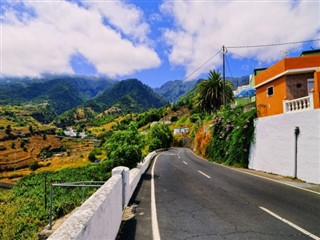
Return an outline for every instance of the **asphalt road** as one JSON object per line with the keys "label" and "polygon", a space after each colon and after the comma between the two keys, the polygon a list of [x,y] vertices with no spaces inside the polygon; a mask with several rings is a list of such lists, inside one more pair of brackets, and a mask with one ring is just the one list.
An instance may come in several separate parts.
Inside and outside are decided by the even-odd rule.
{"label": "asphalt road", "polygon": [[[173,149],[159,155],[144,177],[131,203],[135,205],[136,212],[134,218],[124,224],[117,239],[225,239],[320,239],[320,195],[253,176],[205,161],[197,157],[189,149]],[[153,201],[152,186],[154,185],[154,203]],[[156,208],[152,210],[153,203]]]}

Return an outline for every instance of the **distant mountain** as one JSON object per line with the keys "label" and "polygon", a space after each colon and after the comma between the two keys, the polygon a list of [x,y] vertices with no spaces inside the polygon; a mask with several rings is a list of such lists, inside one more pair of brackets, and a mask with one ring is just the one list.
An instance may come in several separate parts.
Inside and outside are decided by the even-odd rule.
{"label": "distant mountain", "polygon": [[244,75],[246,76],[238,77],[226,77],[226,80],[231,81],[229,82],[233,83],[233,90],[237,89],[238,86],[248,85],[249,83],[249,75]]}
{"label": "distant mountain", "polygon": [[[54,117],[66,111],[84,103],[86,101],[96,96],[100,93],[111,87],[115,82],[115,81],[103,78],[67,76],[51,76],[37,79],[39,78],[34,79],[30,78],[18,79],[11,79],[9,78],[1,79],[0,86],[0,105],[5,105],[30,104],[34,105],[39,104],[39,106],[45,106],[45,109],[39,109],[39,112],[34,112],[34,117],[38,120],[44,122],[52,121]],[[47,113],[50,112],[50,117],[48,118]]]}
{"label": "distant mountain", "polygon": [[118,82],[111,87],[106,90],[98,96],[92,99],[87,101],[82,105],[71,110],[65,113],[60,116],[55,120],[55,124],[59,126],[65,126],[72,125],[77,122],[90,119],[100,113],[104,113],[111,109],[117,109],[117,111],[122,113],[137,112],[142,112],[147,110],[151,108],[158,108],[165,105],[166,101],[162,97],[157,94],[148,86],[142,83],[136,79],[129,79]]}
{"label": "distant mountain", "polygon": [[[199,81],[204,80],[202,79],[198,79],[200,80],[185,81],[179,80],[169,81],[164,84],[159,88],[154,89],[156,93],[157,93],[169,102],[174,103],[178,101],[181,96],[187,93],[193,89]],[[241,77],[226,77],[226,81],[227,80],[233,83],[233,89],[235,89],[239,86],[245,85],[249,84],[249,76],[243,76]]]}
{"label": "distant mountain", "polygon": [[151,108],[157,108],[162,106],[166,103],[164,99],[157,94],[148,86],[136,79],[127,79],[119,82],[95,98],[86,102],[84,105],[86,107],[90,107],[96,112],[101,112],[113,106],[120,108],[124,112],[132,111],[133,112],[139,112],[147,110]]}
{"label": "distant mountain", "polygon": [[169,102],[173,103],[177,102],[177,101],[180,97],[181,96],[193,89],[196,84],[199,80],[187,81],[177,80],[173,80],[175,81],[169,81],[164,84],[159,88],[154,89],[156,93],[157,93],[163,97],[163,98]]}

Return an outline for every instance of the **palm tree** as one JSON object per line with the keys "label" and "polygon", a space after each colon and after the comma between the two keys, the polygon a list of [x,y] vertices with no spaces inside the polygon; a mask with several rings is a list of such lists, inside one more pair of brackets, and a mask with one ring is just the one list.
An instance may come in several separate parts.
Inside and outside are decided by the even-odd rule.
{"label": "palm tree", "polygon": [[[199,83],[197,87],[195,96],[194,101],[195,107],[202,111],[208,112],[212,112],[220,108],[223,104],[223,81],[219,72],[214,71],[209,72],[208,78]],[[229,103],[233,101],[234,97],[232,89],[232,83],[226,80],[225,87],[225,103]]]}

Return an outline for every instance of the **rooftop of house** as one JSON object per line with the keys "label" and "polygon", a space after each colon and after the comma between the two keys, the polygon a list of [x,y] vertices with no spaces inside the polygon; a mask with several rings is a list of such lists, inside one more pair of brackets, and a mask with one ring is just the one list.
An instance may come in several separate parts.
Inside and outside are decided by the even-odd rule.
{"label": "rooftop of house", "polygon": [[304,56],[311,55],[320,54],[320,49],[312,49],[314,50],[303,51],[300,56]]}
{"label": "rooftop of house", "polygon": [[[255,78],[255,87],[258,87],[274,79],[276,79],[284,75],[291,74],[297,74],[311,72],[316,70],[314,69],[320,68],[320,50],[314,50],[313,53],[302,55],[297,57],[285,58],[279,61],[268,68],[262,71],[258,72]],[[319,51],[319,54],[314,52]],[[307,52],[312,52],[310,51],[304,51]]]}

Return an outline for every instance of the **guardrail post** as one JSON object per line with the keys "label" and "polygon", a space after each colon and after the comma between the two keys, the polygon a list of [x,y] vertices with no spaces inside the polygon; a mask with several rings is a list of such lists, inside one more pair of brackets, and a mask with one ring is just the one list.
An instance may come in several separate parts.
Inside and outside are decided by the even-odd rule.
{"label": "guardrail post", "polygon": [[52,228],[52,212],[53,196],[53,185],[51,182],[50,189],[50,207],[49,222],[49,230],[53,229]]}
{"label": "guardrail post", "polygon": [[129,178],[129,169],[128,167],[124,167],[120,166],[113,169],[112,170],[112,176],[116,174],[121,174],[122,178],[122,207],[125,208],[125,207],[129,201],[128,196],[129,198],[129,183],[130,185]]}

